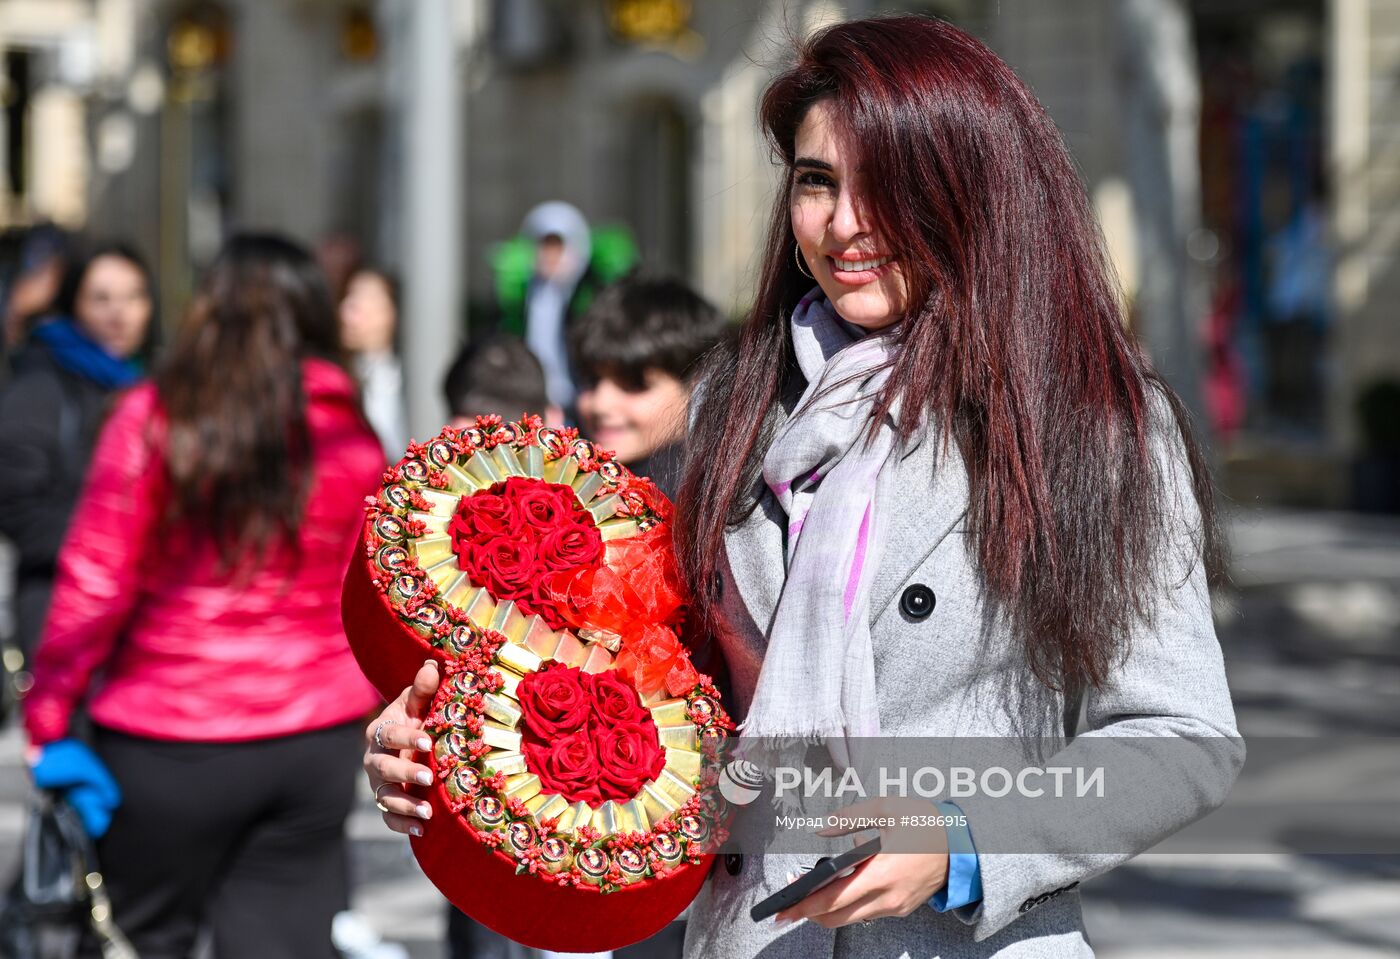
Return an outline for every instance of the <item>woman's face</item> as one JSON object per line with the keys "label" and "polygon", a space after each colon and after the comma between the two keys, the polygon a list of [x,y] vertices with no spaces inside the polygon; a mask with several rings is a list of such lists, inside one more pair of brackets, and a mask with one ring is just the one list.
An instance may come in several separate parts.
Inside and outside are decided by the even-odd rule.
{"label": "woman's face", "polygon": [[339,311],[343,347],[351,353],[378,353],[391,349],[397,317],[392,295],[386,280],[376,273],[365,271],[356,274],[351,278]]}
{"label": "woman's face", "polygon": [[832,122],[832,105],[828,99],[812,104],[796,133],[794,170],[790,206],[792,228],[806,267],[841,317],[849,323],[874,331],[896,322],[903,313],[906,295],[905,281],[891,245],[875,233],[863,209],[861,173],[854,166],[853,152],[841,141]]}
{"label": "woman's face", "polygon": [[74,305],[75,321],[84,332],[113,356],[128,358],[136,353],[145,339],[152,312],[152,302],[143,272],[134,264],[121,256],[103,255],[93,260],[86,271],[78,291]]}

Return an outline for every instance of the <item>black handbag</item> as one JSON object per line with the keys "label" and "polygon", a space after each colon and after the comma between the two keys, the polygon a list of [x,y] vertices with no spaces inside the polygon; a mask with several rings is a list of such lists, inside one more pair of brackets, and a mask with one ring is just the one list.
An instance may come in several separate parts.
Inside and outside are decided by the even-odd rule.
{"label": "black handbag", "polygon": [[91,843],[76,812],[57,793],[39,792],[33,801],[23,841],[20,873],[0,908],[0,959],[43,959],[44,930],[77,930],[87,926],[100,944],[103,959],[140,959],[113,919],[111,906]]}

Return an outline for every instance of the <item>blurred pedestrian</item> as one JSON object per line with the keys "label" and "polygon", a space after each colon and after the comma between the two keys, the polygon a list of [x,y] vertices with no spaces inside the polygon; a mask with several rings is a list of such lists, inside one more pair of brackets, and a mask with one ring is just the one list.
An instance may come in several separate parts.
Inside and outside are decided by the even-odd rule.
{"label": "blurred pedestrian", "polygon": [[591,249],[588,225],[581,212],[569,204],[557,201],[538,205],[526,218],[521,231],[536,241],[535,272],[527,292],[525,339],[545,370],[548,395],[555,405],[566,409],[572,406],[576,389],[568,363],[565,333],[571,305],[588,268]]}
{"label": "blurred pedestrian", "polygon": [[66,274],[70,272],[70,260],[73,253],[71,235],[53,224],[43,223],[25,229],[19,238],[16,262],[5,272],[3,294],[3,347],[7,355],[18,349],[24,342],[35,319],[45,315],[52,309]]}
{"label": "blurred pedestrian", "polygon": [[636,263],[636,248],[629,232],[616,226],[592,229],[578,208],[561,201],[550,201],[534,207],[523,220],[520,237],[496,247],[491,254],[501,315],[498,325],[502,331],[521,335],[544,367],[549,400],[571,416],[577,388],[567,352],[567,330],[602,287],[625,274]]}
{"label": "blurred pedestrian", "polygon": [[667,495],[674,498],[679,485],[691,379],[700,358],[723,338],[728,325],[720,311],[678,280],[628,278],[604,290],[570,330],[570,355],[580,383],[577,405],[583,433],[637,473],[652,478]]}
{"label": "blurred pedestrian", "polygon": [[326,278],[333,300],[337,303],[344,299],[351,278],[363,263],[364,257],[359,241],[350,233],[343,231],[335,231],[322,237],[315,245],[314,255]]}
{"label": "blurred pedestrian", "polygon": [[354,370],[360,382],[366,415],[391,462],[402,456],[409,440],[402,368],[396,345],[399,317],[399,287],[395,278],[384,270],[362,266],[350,275],[339,310],[342,346],[350,353]]}
{"label": "blurred pedestrian", "polygon": [[[322,275],[306,251],[274,235],[245,235],[230,239],[208,272],[170,356],[152,381],[123,395],[103,430],[71,529],[60,553],[53,608],[40,643],[25,713],[36,785],[66,788],[98,846],[117,921],[144,959],[190,956],[202,926],[209,925],[215,957],[330,957],[332,916],[348,903],[344,825],[354,794],[359,722],[378,697],[361,675],[344,639],[338,609],[341,576],[360,529],[362,497],[382,471],[382,452],[360,410],[353,380],[341,364],[337,318]],[[70,721],[84,699],[94,728],[92,750],[71,738]],[[122,799],[114,811],[105,784],[108,771]]]}
{"label": "blurred pedestrian", "polygon": [[473,426],[476,416],[496,414],[513,421],[526,412],[540,415],[547,425],[563,425],[563,412],[548,400],[544,371],[539,360],[519,338],[506,334],[492,334],[471,341],[462,347],[449,368],[444,381],[444,395],[451,417],[450,424],[458,429]]}
{"label": "blurred pedestrian", "polygon": [[8,507],[0,513],[0,530],[14,545],[18,555],[14,601],[15,640],[26,657],[31,653],[47,611],[57,557],[101,425],[115,392],[135,383],[143,373],[139,354],[153,332],[153,286],[148,267],[134,248],[119,242],[97,245],[70,266],[57,293],[53,312],[33,330],[30,340],[14,358],[11,381],[0,394],[0,493]]}

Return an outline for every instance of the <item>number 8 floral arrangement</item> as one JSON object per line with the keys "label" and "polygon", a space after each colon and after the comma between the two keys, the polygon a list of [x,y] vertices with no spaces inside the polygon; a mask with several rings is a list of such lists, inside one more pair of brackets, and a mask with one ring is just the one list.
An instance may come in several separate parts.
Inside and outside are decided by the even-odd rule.
{"label": "number 8 floral arrangement", "polygon": [[515,424],[484,416],[466,430],[447,429],[426,444],[413,444],[368,502],[363,554],[350,562],[343,597],[343,621],[361,668],[387,698],[398,695],[427,654],[443,662],[443,677],[426,722],[438,784],[425,790],[435,816],[413,849],[425,873],[455,905],[494,930],[533,948],[580,952],[614,949],[646,937],[678,915],[698,891],[724,833],[725,805],[714,788],[717,754],[733,727],[710,680],[696,671],[678,637],[686,605],[670,539],[671,506],[659,490],[570,429],[548,429],[528,414]]}

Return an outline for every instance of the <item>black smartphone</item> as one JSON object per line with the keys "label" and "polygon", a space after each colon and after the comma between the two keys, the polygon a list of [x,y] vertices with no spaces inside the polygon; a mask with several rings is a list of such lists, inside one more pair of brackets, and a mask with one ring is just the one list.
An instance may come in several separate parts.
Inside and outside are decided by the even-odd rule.
{"label": "black smartphone", "polygon": [[854,867],[877,854],[881,847],[880,836],[876,837],[836,856],[819,858],[811,869],[783,888],[752,907],[750,914],[753,921],[759,922],[799,902],[837,879],[849,874]]}

